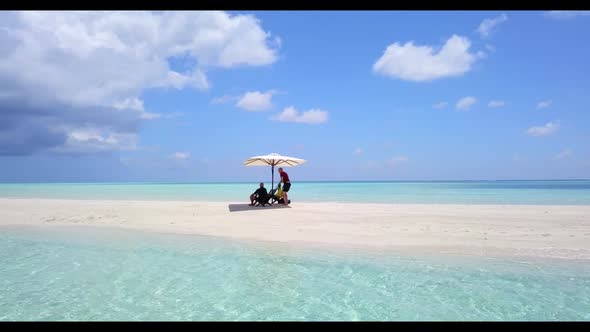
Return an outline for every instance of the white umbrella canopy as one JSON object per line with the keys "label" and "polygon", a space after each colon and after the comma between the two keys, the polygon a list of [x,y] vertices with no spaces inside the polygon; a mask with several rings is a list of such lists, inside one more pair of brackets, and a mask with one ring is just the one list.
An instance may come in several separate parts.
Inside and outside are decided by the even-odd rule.
{"label": "white umbrella canopy", "polygon": [[243,164],[245,166],[271,166],[272,179],[271,190],[274,186],[274,166],[285,167],[293,167],[302,164],[306,162],[306,160],[287,156],[283,156],[276,153],[271,153],[271,154],[259,156],[255,156],[247,159]]}

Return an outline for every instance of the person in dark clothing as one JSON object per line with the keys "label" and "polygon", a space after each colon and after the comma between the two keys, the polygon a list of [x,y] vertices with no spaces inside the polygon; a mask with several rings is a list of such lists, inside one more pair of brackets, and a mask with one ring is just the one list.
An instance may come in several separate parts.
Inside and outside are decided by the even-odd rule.
{"label": "person in dark clothing", "polygon": [[251,203],[250,206],[254,206],[254,201],[255,203],[256,198],[265,198],[268,194],[267,190],[264,187],[264,183],[260,183],[260,187],[252,194],[250,196]]}
{"label": "person in dark clothing", "polygon": [[289,205],[288,194],[287,194],[290,189],[291,185],[291,183],[289,177],[287,173],[283,171],[283,168],[279,168],[278,170],[281,179],[279,183],[283,183],[283,189],[282,187],[283,195],[284,205]]}

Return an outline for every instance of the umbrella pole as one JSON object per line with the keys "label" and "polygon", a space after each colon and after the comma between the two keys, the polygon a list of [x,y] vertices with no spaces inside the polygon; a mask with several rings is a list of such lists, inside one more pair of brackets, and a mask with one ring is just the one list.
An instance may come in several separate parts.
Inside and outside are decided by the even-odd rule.
{"label": "umbrella pole", "polygon": [[271,172],[272,175],[271,190],[274,189],[274,165],[272,165]]}

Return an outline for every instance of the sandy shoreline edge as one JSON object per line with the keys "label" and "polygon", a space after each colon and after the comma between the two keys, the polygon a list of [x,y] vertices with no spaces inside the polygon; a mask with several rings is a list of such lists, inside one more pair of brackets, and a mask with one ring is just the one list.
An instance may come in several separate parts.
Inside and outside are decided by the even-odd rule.
{"label": "sandy shoreline edge", "polygon": [[590,206],[534,205],[383,204],[353,203],[298,203],[290,207],[252,208],[241,202],[160,201],[36,199],[0,198],[0,226],[19,225],[41,226],[64,225],[115,227],[162,233],[207,235],[235,239],[274,242],[293,245],[311,244],[334,247],[425,252],[485,256],[501,256],[580,260],[590,260]]}

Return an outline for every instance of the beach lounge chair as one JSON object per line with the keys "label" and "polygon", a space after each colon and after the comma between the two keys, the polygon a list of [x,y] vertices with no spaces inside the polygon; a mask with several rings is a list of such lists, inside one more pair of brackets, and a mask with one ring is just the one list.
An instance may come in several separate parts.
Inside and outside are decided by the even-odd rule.
{"label": "beach lounge chair", "polygon": [[270,203],[270,201],[275,194],[277,190],[278,189],[273,189],[264,197],[257,196],[255,199],[255,206],[261,206],[272,205],[272,203]]}

